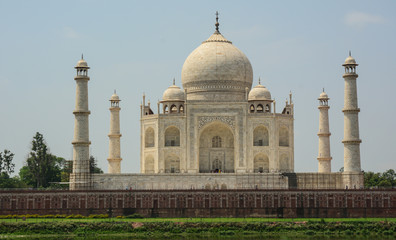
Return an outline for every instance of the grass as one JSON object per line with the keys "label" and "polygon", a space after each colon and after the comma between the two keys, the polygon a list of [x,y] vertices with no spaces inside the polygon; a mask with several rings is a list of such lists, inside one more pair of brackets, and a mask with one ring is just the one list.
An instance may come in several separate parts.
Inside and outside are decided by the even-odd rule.
{"label": "grass", "polygon": [[206,223],[255,223],[278,222],[321,222],[323,221],[331,223],[332,222],[391,222],[396,223],[396,218],[140,218],[131,218],[133,219],[125,218],[85,218],[81,219],[61,218],[27,218],[26,220],[15,218],[17,219],[0,219],[0,222],[141,222],[143,223],[170,222],[197,223],[205,222]]}
{"label": "grass", "polygon": [[204,235],[209,237],[232,236],[266,236],[284,234],[307,236],[313,235],[320,236],[324,235],[337,236],[372,236],[373,239],[383,239],[386,237],[396,238],[396,218],[330,218],[326,219],[312,218],[296,218],[292,219],[264,218],[148,218],[138,219],[110,218],[98,219],[94,218],[74,219],[29,218],[24,221],[21,219],[2,219],[0,222],[0,238],[12,235],[25,235],[27,236],[35,234],[46,236],[50,235],[95,236],[122,234],[128,236],[150,238],[200,236]]}

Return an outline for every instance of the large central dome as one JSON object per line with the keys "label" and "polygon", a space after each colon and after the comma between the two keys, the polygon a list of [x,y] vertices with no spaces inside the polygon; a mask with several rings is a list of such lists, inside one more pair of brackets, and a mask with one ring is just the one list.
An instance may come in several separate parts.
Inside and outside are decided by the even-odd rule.
{"label": "large central dome", "polygon": [[245,100],[246,96],[246,88],[251,88],[253,75],[252,67],[248,59],[243,52],[233,45],[231,41],[227,40],[218,30],[218,23],[216,23],[216,30],[214,34],[191,53],[186,59],[182,69],[182,80],[183,88],[187,90],[187,100],[201,100],[218,101]]}

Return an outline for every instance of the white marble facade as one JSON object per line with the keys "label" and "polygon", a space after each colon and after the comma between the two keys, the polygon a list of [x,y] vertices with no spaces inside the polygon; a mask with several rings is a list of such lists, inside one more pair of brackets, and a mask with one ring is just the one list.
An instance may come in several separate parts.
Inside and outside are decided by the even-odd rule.
{"label": "white marble facade", "polygon": [[249,173],[260,172],[265,173],[294,172],[294,132],[293,105],[291,96],[281,112],[275,113],[275,102],[267,88],[260,84],[252,88],[253,72],[250,62],[246,56],[228,40],[221,35],[217,26],[215,33],[190,54],[183,65],[182,78],[183,90],[174,83],[164,93],[161,101],[157,104],[158,110],[155,115],[150,103],[146,104],[144,96],[141,108],[141,173],[209,173],[213,172],[234,173]]}
{"label": "white marble facade", "polygon": [[156,105],[156,112],[144,94],[141,109],[141,125],[140,174],[121,174],[120,130],[118,96],[112,96],[110,133],[109,134],[109,174],[89,174],[89,167],[88,94],[88,65],[83,59],[77,63],[76,91],[75,130],[73,145],[73,172],[70,179],[70,189],[81,190],[90,188],[99,189],[272,189],[325,189],[362,188],[364,181],[360,166],[360,140],[359,136],[357,94],[356,80],[358,76],[356,72],[356,62],[350,55],[343,65],[345,69],[344,130],[344,163],[345,173],[331,172],[331,164],[328,96],[323,92],[319,98],[320,103],[318,173],[294,173],[294,106],[291,93],[285,105],[281,106],[280,111],[276,111],[276,103],[268,89],[259,82],[253,87],[253,69],[247,57],[218,31],[219,25],[216,21],[216,31],[187,57],[182,69],[182,88],[173,83],[163,94],[162,99]]}

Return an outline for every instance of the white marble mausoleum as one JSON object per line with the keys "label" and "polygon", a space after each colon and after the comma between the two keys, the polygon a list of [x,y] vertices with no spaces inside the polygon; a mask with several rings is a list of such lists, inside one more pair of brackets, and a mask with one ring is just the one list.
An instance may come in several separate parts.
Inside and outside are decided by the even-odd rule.
{"label": "white marble mausoleum", "polygon": [[129,174],[121,173],[120,122],[120,98],[116,93],[112,94],[110,111],[111,117],[109,139],[109,170],[107,174],[90,174],[88,170],[89,144],[88,118],[90,113],[88,109],[88,65],[84,59],[79,60],[76,73],[77,91],[75,115],[75,133],[73,143],[73,172],[71,176],[71,189],[130,189],[237,189],[258,188],[273,189],[304,188],[319,189],[360,188],[363,184],[360,162],[358,115],[356,80],[356,62],[350,55],[343,65],[345,69],[345,105],[343,110],[345,117],[344,139],[345,153],[344,159],[345,171],[341,173],[331,172],[330,135],[328,108],[329,96],[323,91],[319,98],[319,132],[318,173],[294,173],[294,105],[291,92],[285,104],[277,106],[268,88],[262,85],[258,78],[258,85],[253,85],[253,69],[247,56],[220,33],[218,19],[216,17],[215,32],[188,56],[182,68],[182,86],[177,86],[175,82],[164,91],[162,98],[155,107],[143,96],[140,120],[141,125],[140,174]]}

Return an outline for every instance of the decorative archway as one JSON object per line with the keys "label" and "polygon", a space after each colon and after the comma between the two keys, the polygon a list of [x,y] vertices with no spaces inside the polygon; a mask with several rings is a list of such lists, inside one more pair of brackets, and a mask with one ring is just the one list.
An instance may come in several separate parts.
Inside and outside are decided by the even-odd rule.
{"label": "decorative archway", "polygon": [[173,154],[171,155],[166,156],[165,161],[165,172],[168,173],[179,173],[180,171],[180,160],[178,156]]}
{"label": "decorative archway", "polygon": [[269,172],[269,160],[268,156],[262,153],[258,153],[254,158],[254,172],[257,173],[265,173]]}
{"label": "decorative archway", "polygon": [[178,107],[177,109],[176,105],[172,105],[170,108],[170,113],[177,113],[178,111]]}
{"label": "decorative archway", "polygon": [[256,127],[253,132],[253,146],[269,146],[269,135],[268,130],[265,126],[261,125],[257,127]]}
{"label": "decorative archway", "polygon": [[223,122],[215,121],[205,126],[201,131],[199,139],[199,173],[222,172],[235,172],[235,168],[234,161],[235,163],[234,135],[230,127]]}
{"label": "decorative archway", "polygon": [[155,146],[154,129],[150,127],[145,130],[145,146],[146,148],[153,147]]}
{"label": "decorative archway", "polygon": [[181,146],[180,145],[180,132],[178,128],[173,126],[169,127],[165,130],[165,147]]}

